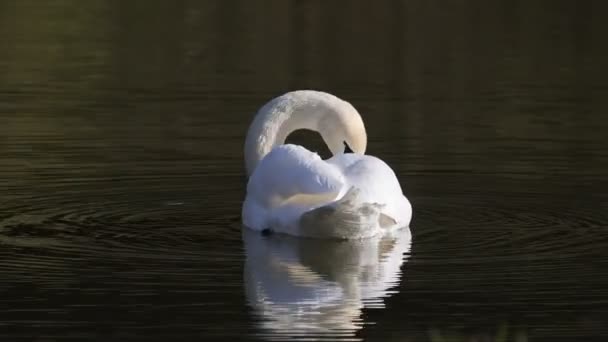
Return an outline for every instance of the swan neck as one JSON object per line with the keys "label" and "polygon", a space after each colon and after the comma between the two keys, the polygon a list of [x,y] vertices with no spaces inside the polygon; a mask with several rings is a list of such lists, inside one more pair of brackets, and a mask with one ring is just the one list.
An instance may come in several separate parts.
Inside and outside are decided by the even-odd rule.
{"label": "swan neck", "polygon": [[[350,104],[330,94],[316,91],[294,91],[275,98],[262,107],[257,113],[248,131],[245,146],[245,160],[248,176],[252,174],[258,164],[274,147],[284,144],[288,136],[296,130],[305,129],[318,132],[333,153],[343,152],[343,140],[344,130],[341,123],[354,113],[360,122],[360,117]],[[342,151],[337,150],[342,147]]]}

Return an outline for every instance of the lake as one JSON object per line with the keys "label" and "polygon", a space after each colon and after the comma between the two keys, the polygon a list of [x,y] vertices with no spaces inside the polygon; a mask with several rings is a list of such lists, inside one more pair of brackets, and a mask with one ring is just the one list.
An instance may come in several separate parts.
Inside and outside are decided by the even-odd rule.
{"label": "lake", "polygon": [[[167,1],[59,0],[43,2],[9,0],[0,3],[0,336],[6,341],[125,340],[193,340],[538,341],[574,341],[608,337],[608,52],[606,2],[542,1],[451,2],[427,1],[348,2],[340,1]],[[241,209],[246,183],[242,148],[247,128],[258,108],[275,96],[296,89],[324,90],[351,102],[363,116],[369,137],[367,153],[380,157],[393,168],[414,208],[410,237],[405,231],[388,238],[346,242],[308,240],[255,234],[241,227]],[[327,156],[327,150],[316,133],[298,132],[289,138]]]}

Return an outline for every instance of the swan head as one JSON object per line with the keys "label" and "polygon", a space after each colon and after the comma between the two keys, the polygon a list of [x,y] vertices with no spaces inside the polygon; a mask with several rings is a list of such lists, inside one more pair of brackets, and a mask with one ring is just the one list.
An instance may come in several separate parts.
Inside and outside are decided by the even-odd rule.
{"label": "swan head", "polygon": [[367,143],[367,136],[364,124],[360,115],[354,107],[349,103],[345,101],[341,101],[342,103],[335,112],[324,117],[319,122],[319,132],[333,155],[341,154],[345,152],[346,144],[354,153],[361,154],[365,154]]}
{"label": "swan head", "polygon": [[351,132],[347,132],[346,139],[345,137],[345,142],[350,148],[354,153],[361,154],[365,154],[367,142],[367,138],[365,130],[360,130]]}

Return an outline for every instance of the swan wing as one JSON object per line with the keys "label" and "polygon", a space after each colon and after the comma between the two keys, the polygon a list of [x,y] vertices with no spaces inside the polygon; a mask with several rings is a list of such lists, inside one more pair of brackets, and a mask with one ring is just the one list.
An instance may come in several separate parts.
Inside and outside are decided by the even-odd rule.
{"label": "swan wing", "polygon": [[337,198],[344,188],[345,180],[339,168],[322,160],[319,155],[306,149],[301,146],[288,144],[276,147],[268,154],[262,160],[257,166],[249,181],[247,188],[247,195],[253,197],[258,203],[267,208],[274,208],[287,204],[295,204],[309,206],[326,203]]}
{"label": "swan wing", "polygon": [[384,227],[399,225],[408,225],[411,218],[411,205],[407,199],[403,194],[400,184],[393,170],[382,160],[376,157],[369,155],[345,154],[335,156],[327,161],[340,169],[348,185],[347,187],[359,190],[354,201],[355,205],[372,204],[380,207],[379,226]]}

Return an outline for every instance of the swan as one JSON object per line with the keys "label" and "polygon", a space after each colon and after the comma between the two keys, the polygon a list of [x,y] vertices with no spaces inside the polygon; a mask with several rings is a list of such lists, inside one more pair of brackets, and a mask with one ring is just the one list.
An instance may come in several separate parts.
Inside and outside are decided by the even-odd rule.
{"label": "swan", "polygon": [[[326,92],[310,90],[298,90],[286,93],[271,100],[258,110],[247,132],[244,149],[245,165],[249,179],[242,209],[243,225],[253,230],[265,232],[275,232],[306,237],[348,239],[356,239],[372,237],[378,234],[400,228],[409,228],[412,212],[411,204],[404,195],[398,180],[392,169],[379,158],[366,154],[367,136],[363,121],[357,110],[348,102]],[[288,135],[300,128],[319,132],[333,156],[325,161],[316,153],[298,145],[284,143]],[[355,153],[345,153],[345,143]]]}

